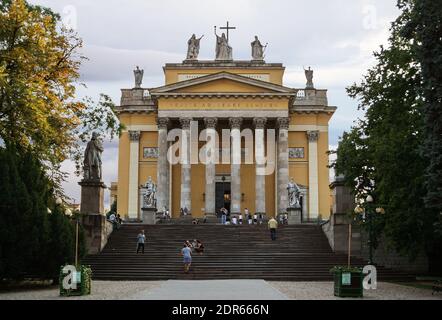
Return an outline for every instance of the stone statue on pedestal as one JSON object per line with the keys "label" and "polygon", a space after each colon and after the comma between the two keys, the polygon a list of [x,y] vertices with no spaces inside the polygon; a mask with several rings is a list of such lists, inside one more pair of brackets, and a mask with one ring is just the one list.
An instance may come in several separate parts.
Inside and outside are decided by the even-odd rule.
{"label": "stone statue on pedestal", "polygon": [[307,81],[306,85],[306,89],[314,89],[313,78],[313,71],[310,66],[308,70],[304,68],[305,74]]}
{"label": "stone statue on pedestal", "polygon": [[300,208],[300,200],[301,192],[299,187],[293,179],[293,177],[288,184],[288,188],[287,186],[288,192],[289,204],[289,208]]}
{"label": "stone statue on pedestal", "polygon": [[252,56],[253,60],[261,60],[261,62],[264,58],[264,51],[267,46],[267,44],[264,46],[262,45],[257,36],[255,36],[255,40],[251,43],[252,51]]}
{"label": "stone statue on pedestal", "polygon": [[197,60],[198,58],[200,46],[200,41],[204,36],[204,35],[197,39],[194,33],[191,38],[188,41],[188,43],[187,60]]}
{"label": "stone statue on pedestal", "polygon": [[146,190],[146,191],[143,197],[143,208],[156,208],[156,186],[153,182],[151,177],[149,176],[148,180],[144,186],[143,186]]}
{"label": "stone statue on pedestal", "polygon": [[142,80],[143,80],[144,70],[140,70],[138,66],[136,66],[136,70],[132,71],[134,72],[135,82],[135,88],[141,88]]}
{"label": "stone statue on pedestal", "polygon": [[103,147],[101,141],[99,140],[97,132],[93,132],[91,138],[86,147],[84,154],[83,169],[84,175],[83,179],[78,183],[81,187],[81,202],[80,209],[81,213],[91,215],[99,215],[104,214],[104,192],[106,187],[102,180],[102,164],[101,155],[103,151]]}
{"label": "stone statue on pedestal", "polygon": [[220,36],[219,37],[216,33],[216,27],[215,30],[215,34],[217,39],[216,44],[216,60],[232,60],[232,48],[228,43],[225,33],[224,33]]}
{"label": "stone statue on pedestal", "polygon": [[84,155],[84,165],[83,169],[84,173],[84,180],[96,180],[101,181],[102,177],[102,167],[101,154],[103,151],[103,147],[98,137],[98,133],[94,132],[93,131],[91,140],[88,143]]}

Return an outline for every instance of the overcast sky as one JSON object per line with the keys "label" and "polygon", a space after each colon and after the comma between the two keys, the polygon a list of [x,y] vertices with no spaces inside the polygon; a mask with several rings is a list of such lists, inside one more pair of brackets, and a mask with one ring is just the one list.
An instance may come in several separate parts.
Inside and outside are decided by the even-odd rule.
{"label": "overcast sky", "polygon": [[[396,6],[396,0],[245,0],[163,0],[159,1],[143,0],[32,0],[28,2],[47,6],[60,13],[64,22],[75,28],[84,41],[83,53],[90,59],[81,67],[81,80],[88,88],[78,90],[79,98],[86,95],[95,98],[101,93],[107,93],[118,105],[120,97],[120,89],[133,87],[133,67],[139,65],[144,71],[143,87],[153,87],[163,85],[164,80],[162,66],[167,62],[180,62],[185,59],[188,40],[193,32],[198,36],[205,35],[201,43],[200,59],[214,59],[215,43],[213,27],[225,25],[227,20],[238,29],[230,32],[230,44],[233,48],[233,59],[250,59],[250,43],[257,34],[262,43],[268,43],[266,62],[282,62],[286,67],[284,85],[299,88],[306,87],[303,66],[311,66],[315,71],[314,78],[315,88],[328,89],[329,104],[337,106],[338,110],[330,123],[330,145],[335,147],[343,131],[349,129],[358,114],[356,102],[347,97],[345,87],[360,80],[366,69],[374,63],[372,52],[378,49],[381,44],[386,44],[389,26],[399,12]],[[118,141],[106,142],[103,157],[103,172],[106,185],[117,180]],[[76,182],[80,179],[73,174],[65,185],[66,193],[80,202],[80,188]],[[62,168],[73,173],[73,164],[67,161]],[[106,207],[109,201],[106,194]]]}

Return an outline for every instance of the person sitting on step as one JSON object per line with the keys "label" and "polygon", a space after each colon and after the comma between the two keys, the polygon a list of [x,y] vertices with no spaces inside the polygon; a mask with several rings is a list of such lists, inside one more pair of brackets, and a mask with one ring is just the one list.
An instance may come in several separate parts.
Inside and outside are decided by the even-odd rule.
{"label": "person sitting on step", "polygon": [[195,252],[200,253],[198,254],[202,255],[204,251],[204,247],[203,243],[199,240],[196,240]]}

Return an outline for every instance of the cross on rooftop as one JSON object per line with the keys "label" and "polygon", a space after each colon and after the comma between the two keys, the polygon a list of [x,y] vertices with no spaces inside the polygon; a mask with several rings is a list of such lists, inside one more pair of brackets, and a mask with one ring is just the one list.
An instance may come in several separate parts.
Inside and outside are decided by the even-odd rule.
{"label": "cross on rooftop", "polygon": [[221,30],[227,30],[226,34],[227,38],[227,42],[229,42],[229,30],[233,30],[237,28],[235,27],[231,27],[230,28],[229,23],[228,20],[225,27],[220,27]]}

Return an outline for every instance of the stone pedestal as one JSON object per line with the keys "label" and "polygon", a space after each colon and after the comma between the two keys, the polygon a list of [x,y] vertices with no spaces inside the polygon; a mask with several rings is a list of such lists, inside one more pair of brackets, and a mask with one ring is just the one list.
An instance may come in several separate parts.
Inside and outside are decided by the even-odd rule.
{"label": "stone pedestal", "polygon": [[104,192],[106,189],[106,185],[102,181],[96,180],[82,180],[79,184],[81,187],[81,202],[80,209],[81,213],[90,214],[104,214]]}
{"label": "stone pedestal", "polygon": [[155,208],[142,208],[142,224],[152,225],[156,224],[156,215],[157,209]]}
{"label": "stone pedestal", "polygon": [[106,220],[105,216],[101,214],[89,214],[85,215],[81,215],[81,219],[80,222],[84,229],[84,233],[85,237],[86,247],[89,254],[95,254],[99,253],[103,249],[107,242],[108,238],[112,232],[113,228],[112,223]]}
{"label": "stone pedestal", "polygon": [[300,207],[298,208],[289,208],[287,209],[288,213],[288,224],[291,225],[295,225],[302,224],[302,211]]}

